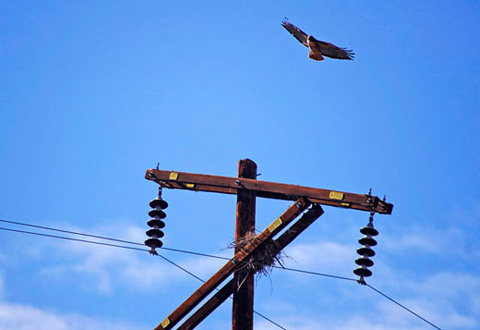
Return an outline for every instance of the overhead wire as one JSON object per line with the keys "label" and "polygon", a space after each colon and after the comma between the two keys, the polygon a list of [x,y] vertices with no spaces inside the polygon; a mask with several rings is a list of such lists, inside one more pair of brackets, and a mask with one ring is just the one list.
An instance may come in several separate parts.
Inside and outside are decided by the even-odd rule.
{"label": "overhead wire", "polygon": [[357,282],[357,279],[346,277],[328,274],[311,271],[297,269],[285,267],[280,267],[276,266],[275,268],[277,268],[286,270],[290,271],[295,272],[306,274],[319,276],[332,278],[346,280],[353,281]]}
{"label": "overhead wire", "polygon": [[107,243],[101,242],[91,241],[82,239],[60,236],[56,235],[46,234],[34,232],[15,229],[10,228],[0,227],[0,230],[8,231],[13,232],[33,235],[59,239],[74,241],[93,244],[112,247],[127,249],[132,250],[145,251],[149,251],[146,249],[142,249],[133,247]]}
{"label": "overhead wire", "polygon": [[[21,230],[2,227],[0,225],[0,230],[46,237],[73,241],[93,244],[139,251],[148,252],[151,250],[132,247],[115,244],[106,243],[62,236],[41,233]],[[14,223],[19,225],[23,225],[31,227],[46,229],[62,232],[84,236],[106,239],[106,240],[119,241],[131,244],[141,245],[144,246],[143,244],[121,240],[113,238],[109,238],[96,235],[87,234],[69,231],[42,226],[40,226],[29,224],[24,224],[1,219],[0,222]],[[163,255],[157,253],[156,256],[173,265],[191,276],[204,283],[205,281],[196,275]],[[255,314],[278,327],[284,330],[288,330],[276,322],[257,311],[253,310]],[[207,256],[209,255],[198,253],[194,254],[199,255]],[[171,249],[178,252],[181,250],[175,249]],[[217,257],[223,259],[223,257]]]}
{"label": "overhead wire", "polygon": [[[136,242],[120,239],[97,235],[84,233],[44,226],[13,221],[8,220],[0,219],[0,222],[3,222],[23,226],[48,230],[88,237],[124,243],[141,246],[145,246],[144,244]],[[195,255],[219,259],[224,260],[230,260],[230,258],[209,254],[192,251],[181,249],[163,247],[160,249],[174,252]],[[308,274],[333,278],[349,280],[356,281],[356,279],[348,278],[340,276],[333,275],[315,272],[284,267],[274,266],[274,268],[282,269],[290,271]],[[64,237],[52,235],[47,235],[49,237],[58,238],[62,238]],[[119,247],[119,246],[108,244],[102,243],[98,245],[103,245]],[[40,234],[36,234],[42,236],[47,234]],[[18,231],[25,233],[29,233],[30,232]],[[16,231],[18,230],[10,230],[12,231]],[[78,240],[77,238],[72,240]],[[142,251],[145,249],[141,249]]]}
{"label": "overhead wire", "polygon": [[440,328],[431,322],[421,316],[392,298],[382,292],[371,285],[367,283],[366,286],[373,290],[387,299],[396,304],[402,308],[409,312],[438,330],[441,330],[441,328]]}
{"label": "overhead wire", "polygon": [[[140,246],[144,246],[145,245],[137,242],[108,237],[83,233],[44,226],[0,219],[1,222],[30,227],[39,229],[48,230],[76,235],[81,236],[118,242]],[[148,252],[148,249],[144,249],[121,245],[94,241],[55,235],[27,231],[2,227],[0,227],[1,230],[59,239],[68,240],[106,246]],[[387,295],[369,284],[366,284],[366,286],[428,324],[436,329],[440,329],[439,327]],[[275,266],[274,268],[311,275],[326,277],[357,282],[357,279],[346,277],[322,273],[285,267],[281,267]],[[162,247],[161,250],[207,257],[225,260],[230,260],[230,258],[180,249]],[[200,281],[205,282],[204,280],[164,256],[158,254],[158,256]],[[284,327],[254,310],[254,313],[282,329],[286,329]]]}
{"label": "overhead wire", "polygon": [[[88,234],[75,231],[60,229],[51,227],[32,224],[21,222],[12,221],[10,220],[0,219],[0,222],[8,223],[22,226],[59,232],[71,234],[81,236],[94,238],[112,241],[130,244],[140,246],[145,246],[145,244],[126,240],[97,235],[92,234]],[[229,258],[207,254],[191,251],[172,248],[162,247],[161,249],[169,251],[189,254],[208,257],[226,260],[229,260]]]}

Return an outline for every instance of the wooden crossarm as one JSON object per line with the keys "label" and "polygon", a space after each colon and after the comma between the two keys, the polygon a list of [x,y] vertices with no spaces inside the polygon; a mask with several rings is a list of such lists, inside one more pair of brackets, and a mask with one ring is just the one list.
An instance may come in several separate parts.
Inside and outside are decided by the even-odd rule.
{"label": "wooden crossarm", "polygon": [[188,330],[193,329],[199,324],[218,307],[234,292],[235,288],[235,281],[233,278],[213,296],[193,314],[182,324],[176,330]]}
{"label": "wooden crossarm", "polygon": [[381,214],[392,214],[393,204],[383,201],[376,196],[365,194],[358,194],[339,191],[307,187],[289,184],[261,181],[253,179],[219,176],[181,172],[148,169],[146,172],[146,179],[151,180],[166,188],[173,189],[182,189],[196,191],[203,191],[230,194],[237,194],[238,191],[243,189],[255,191],[257,197],[269,198],[287,200],[296,200],[301,197],[305,197],[313,203],[318,203],[324,205],[368,211],[374,211]]}

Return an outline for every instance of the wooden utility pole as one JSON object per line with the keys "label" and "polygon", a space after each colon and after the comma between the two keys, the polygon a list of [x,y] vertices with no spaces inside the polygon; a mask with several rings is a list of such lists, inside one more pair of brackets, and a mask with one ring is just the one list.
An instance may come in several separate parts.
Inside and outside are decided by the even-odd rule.
{"label": "wooden utility pole", "polygon": [[[154,181],[164,188],[223,193],[237,195],[236,231],[235,236],[235,255],[197,290],[155,328],[156,330],[171,329],[175,326],[214,290],[219,290],[206,303],[195,311],[178,329],[192,329],[197,325],[219,306],[233,293],[232,330],[253,329],[253,308],[254,294],[253,277],[257,269],[244,268],[246,264],[267,250],[275,256],[291,242],[324,212],[320,204],[383,214],[392,214],[393,205],[370,194],[357,194],[338,191],[256,180],[257,166],[253,161],[246,159],[239,162],[238,178],[149,169],[146,173],[146,179]],[[256,197],[296,201],[286,211],[259,234],[255,236],[255,215]],[[217,289],[226,279],[233,276],[221,289]],[[286,228],[278,239],[273,238]],[[296,222],[294,220],[305,212]]]}
{"label": "wooden utility pole", "polygon": [[[236,272],[234,275],[234,283],[237,288],[234,292],[233,299],[232,330],[249,330],[253,329],[254,282],[254,274],[249,272]],[[255,235],[255,223],[256,201],[255,192],[250,190],[240,190],[237,195],[236,229],[235,236],[235,254],[241,250],[240,243],[254,237]],[[256,180],[257,174],[257,165],[250,159],[239,160],[238,178],[247,178]]]}

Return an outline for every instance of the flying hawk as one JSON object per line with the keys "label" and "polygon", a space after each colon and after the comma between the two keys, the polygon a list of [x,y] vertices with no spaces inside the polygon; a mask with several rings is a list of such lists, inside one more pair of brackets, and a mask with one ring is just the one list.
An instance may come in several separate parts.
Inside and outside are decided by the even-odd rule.
{"label": "flying hawk", "polygon": [[312,35],[308,35],[299,28],[293,24],[289,23],[287,19],[283,19],[282,26],[297,39],[297,40],[310,49],[309,57],[314,60],[320,61],[324,60],[324,56],[337,59],[353,60],[354,56],[354,51],[343,48],[338,47],[330,43],[322,41],[315,39]]}

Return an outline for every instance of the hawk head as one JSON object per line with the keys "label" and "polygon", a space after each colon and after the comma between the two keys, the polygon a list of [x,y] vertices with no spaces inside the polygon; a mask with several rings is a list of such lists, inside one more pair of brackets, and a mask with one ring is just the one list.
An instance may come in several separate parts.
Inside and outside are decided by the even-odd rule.
{"label": "hawk head", "polygon": [[307,43],[308,47],[311,47],[312,43],[314,43],[318,41],[312,36],[314,35],[308,35],[307,38]]}

